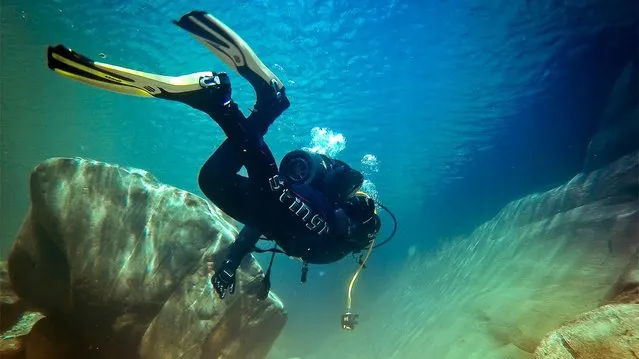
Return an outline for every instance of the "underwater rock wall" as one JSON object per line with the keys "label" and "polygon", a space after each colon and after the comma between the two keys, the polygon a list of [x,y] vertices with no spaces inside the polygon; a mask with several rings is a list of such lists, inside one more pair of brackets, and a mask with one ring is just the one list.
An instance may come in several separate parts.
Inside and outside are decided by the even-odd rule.
{"label": "underwater rock wall", "polygon": [[618,82],[601,125],[601,131],[592,141],[584,170],[568,182],[549,191],[530,195],[508,204],[492,219],[477,228],[471,235],[445,243],[438,253],[422,253],[411,257],[375,302],[360,313],[362,323],[352,332],[331,336],[320,350],[304,359],[342,358],[399,359],[411,358],[466,359],[639,359],[639,140],[639,110],[636,85],[639,81],[636,64],[630,64]]}
{"label": "underwater rock wall", "polygon": [[633,304],[623,305],[606,305],[581,315],[554,331],[544,339],[534,353],[534,359],[632,359],[639,358],[639,305]]}
{"label": "underwater rock wall", "polygon": [[612,92],[609,97],[608,104],[602,117],[599,130],[589,144],[584,172],[588,172],[601,167],[639,148],[639,108],[637,104],[639,97],[639,64],[635,62],[627,64],[619,78],[616,82]]}
{"label": "underwater rock wall", "polygon": [[[64,348],[59,356],[52,356],[59,348],[49,347],[50,358],[119,358],[123,359],[202,358],[255,359],[264,358],[285,324],[286,315],[279,299],[272,292],[264,302],[252,295],[264,273],[251,255],[243,261],[238,271],[239,289],[222,302],[214,293],[210,282],[211,268],[223,258],[227,246],[238,232],[222,212],[200,197],[161,183],[145,171],[78,158],[54,158],[41,163],[31,174],[31,206],[8,259],[11,286],[17,297],[2,306],[13,314],[2,318],[3,336],[1,347],[11,344],[18,347],[13,355],[17,358],[38,358],[27,344],[36,340],[60,343]],[[17,301],[31,308],[31,313],[16,306]],[[51,339],[56,332],[59,339]]]}
{"label": "underwater rock wall", "polygon": [[[447,243],[438,253],[422,253],[412,257],[371,305],[360,309],[361,324],[352,332],[331,336],[318,352],[304,358],[382,359],[427,358],[450,359],[617,359],[633,359],[631,349],[637,345],[639,332],[630,330],[637,322],[636,313],[639,300],[639,194],[636,189],[639,178],[639,150],[588,174],[580,174],[566,184],[545,193],[531,195],[511,203],[490,221],[477,228],[470,236]],[[575,355],[566,352],[562,336]],[[357,297],[371,297],[362,292]]]}

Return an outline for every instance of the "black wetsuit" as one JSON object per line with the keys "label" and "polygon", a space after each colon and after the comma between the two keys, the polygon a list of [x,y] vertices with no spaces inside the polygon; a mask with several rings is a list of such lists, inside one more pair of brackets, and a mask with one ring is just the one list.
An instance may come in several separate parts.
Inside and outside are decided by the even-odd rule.
{"label": "black wetsuit", "polygon": [[[290,256],[299,257],[307,263],[324,264],[339,260],[355,249],[348,235],[349,229],[348,218],[340,208],[320,192],[308,185],[286,187],[278,178],[277,164],[263,137],[271,123],[290,105],[284,95],[281,99],[256,105],[255,110],[246,118],[234,103],[208,110],[209,115],[217,122],[228,137],[203,166],[199,175],[199,185],[202,191],[213,203],[230,216],[245,225],[230,249],[227,258],[237,263],[253,250],[261,234],[274,241]],[[243,165],[247,170],[248,178],[238,174]]]}

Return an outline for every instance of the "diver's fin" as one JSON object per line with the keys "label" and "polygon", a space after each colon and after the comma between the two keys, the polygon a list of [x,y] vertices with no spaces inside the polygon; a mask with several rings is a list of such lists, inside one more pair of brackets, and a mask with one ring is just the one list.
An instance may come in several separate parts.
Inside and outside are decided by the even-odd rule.
{"label": "diver's fin", "polygon": [[210,72],[201,72],[175,77],[152,74],[94,61],[60,44],[55,46],[49,46],[47,52],[47,63],[49,68],[58,73],[75,80],[100,88],[124,94],[145,97],[153,97],[184,102],[185,97],[189,97],[188,95],[203,89],[199,81],[203,78],[209,78],[214,74]]}
{"label": "diver's fin", "polygon": [[284,86],[280,80],[258,57],[246,42],[234,31],[214,16],[202,11],[192,11],[173,23],[192,34],[196,39],[202,43],[220,59],[232,69],[249,81],[259,95],[263,91],[281,91]]}

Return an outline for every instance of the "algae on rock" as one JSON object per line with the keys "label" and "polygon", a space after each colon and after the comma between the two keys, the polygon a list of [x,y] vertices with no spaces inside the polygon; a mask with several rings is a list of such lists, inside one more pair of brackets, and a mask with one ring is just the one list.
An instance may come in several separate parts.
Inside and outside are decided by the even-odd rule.
{"label": "algae on rock", "polygon": [[11,284],[20,299],[42,312],[52,325],[67,328],[80,347],[89,348],[101,358],[144,359],[217,357],[222,358],[264,358],[286,322],[286,315],[282,303],[272,292],[264,302],[253,295],[264,273],[252,255],[244,259],[238,272],[238,291],[223,301],[212,291],[210,267],[221,260],[237,232],[224,213],[207,201],[191,193],[161,183],[146,171],[80,158],[52,158],[37,166],[30,177],[31,205],[8,259]]}

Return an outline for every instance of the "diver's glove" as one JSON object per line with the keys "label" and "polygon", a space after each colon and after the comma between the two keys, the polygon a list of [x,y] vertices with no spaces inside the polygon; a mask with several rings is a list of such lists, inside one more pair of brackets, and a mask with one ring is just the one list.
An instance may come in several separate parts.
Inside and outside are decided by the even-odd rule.
{"label": "diver's glove", "polygon": [[375,203],[373,199],[367,196],[359,195],[355,195],[348,199],[345,204],[345,210],[348,215],[353,219],[358,222],[364,222],[368,220],[374,216],[376,211]]}
{"label": "diver's glove", "polygon": [[368,247],[372,242],[375,238],[381,226],[381,221],[378,215],[374,213],[374,215],[364,222],[352,222],[350,230],[350,236],[348,240],[351,244],[353,251],[357,252],[362,250]]}
{"label": "diver's glove", "polygon": [[234,261],[227,259],[216,271],[211,281],[216,291],[222,300],[226,296],[226,292],[228,289],[229,294],[233,294],[235,292],[236,278],[236,270],[238,266]]}
{"label": "diver's glove", "polygon": [[355,250],[361,250],[369,245],[381,228],[381,222],[380,218],[376,213],[376,209],[374,200],[368,196],[356,195],[346,201],[344,208],[351,221],[350,230],[350,239]]}

